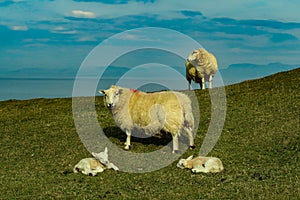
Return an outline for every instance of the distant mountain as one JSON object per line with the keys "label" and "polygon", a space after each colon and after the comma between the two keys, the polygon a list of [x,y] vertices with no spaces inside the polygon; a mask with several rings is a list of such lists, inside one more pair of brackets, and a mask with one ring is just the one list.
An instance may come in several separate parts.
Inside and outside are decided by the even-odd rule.
{"label": "distant mountain", "polygon": [[291,70],[300,67],[300,65],[293,65],[278,63],[271,63],[267,65],[259,65],[247,63],[243,63],[239,64],[233,64],[228,67],[228,68],[224,69],[220,69],[220,72],[222,76],[224,84],[227,85],[236,83],[248,80],[261,78],[276,73],[283,71]]}
{"label": "distant mountain", "polygon": [[[237,83],[247,80],[261,78],[278,72],[290,70],[300,67],[300,65],[293,65],[278,63],[272,63],[265,65],[259,65],[248,63],[242,63],[238,64],[231,64],[228,68],[219,70],[225,85]],[[55,69],[39,68],[25,68],[16,70],[4,69],[0,69],[0,78],[43,78],[47,79],[56,78],[75,78],[77,73],[78,69],[72,68]],[[161,68],[153,67],[154,68],[149,67],[147,68],[139,69],[135,68],[136,75],[134,77],[142,79],[144,78],[171,79],[170,74],[163,74],[168,72],[163,70],[160,74],[156,72]],[[118,79],[131,70],[132,69],[127,67],[113,66],[108,66],[102,74],[102,78],[107,79]],[[89,77],[100,78],[96,75],[104,68],[98,67],[92,67],[87,70],[82,72],[80,75],[85,77]],[[184,65],[180,67],[176,66],[172,68],[180,73],[185,78],[185,69]]]}
{"label": "distant mountain", "polygon": [[21,69],[12,70],[8,69],[0,69],[0,78],[25,78],[23,79],[32,78],[74,78],[76,74],[76,70],[72,69],[65,69],[67,68],[62,69],[58,69],[38,68],[23,68]]}

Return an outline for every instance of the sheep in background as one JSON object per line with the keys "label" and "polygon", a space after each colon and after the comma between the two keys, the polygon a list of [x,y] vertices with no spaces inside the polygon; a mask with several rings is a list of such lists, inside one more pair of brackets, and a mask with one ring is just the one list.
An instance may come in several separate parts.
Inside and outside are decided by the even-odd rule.
{"label": "sheep in background", "polygon": [[191,169],[193,173],[203,172],[206,173],[216,173],[221,172],[224,168],[222,163],[220,159],[215,157],[207,157],[199,156],[193,159],[193,156],[191,156],[186,159],[180,159],[178,163],[177,162],[177,167],[184,169],[183,168]]}
{"label": "sheep in background", "polygon": [[199,48],[198,50],[195,50],[189,55],[185,64],[186,66],[186,78],[188,82],[188,89],[190,90],[191,81],[192,79],[195,83],[199,83],[201,89],[205,89],[205,82],[208,81],[209,83],[209,88],[212,88],[212,78],[216,73],[218,69],[218,66],[217,61],[214,55],[203,48]]}
{"label": "sheep in background", "polygon": [[192,111],[191,102],[188,96],[180,92],[166,91],[150,93],[146,93],[136,90],[116,86],[112,86],[107,90],[100,90],[99,93],[105,94],[105,99],[107,106],[111,108],[114,119],[116,123],[122,131],[126,132],[127,138],[125,144],[125,149],[129,150],[130,147],[131,133],[141,132],[144,134],[152,136],[162,130],[172,134],[173,142],[173,154],[179,150],[178,137],[183,130],[188,134],[190,143],[190,148],[194,148],[194,140],[192,132],[194,125],[194,119]]}

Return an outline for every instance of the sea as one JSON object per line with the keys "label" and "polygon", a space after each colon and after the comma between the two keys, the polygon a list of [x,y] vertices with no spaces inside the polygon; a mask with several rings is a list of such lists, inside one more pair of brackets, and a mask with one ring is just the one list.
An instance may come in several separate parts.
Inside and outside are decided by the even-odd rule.
{"label": "sea", "polygon": [[[95,77],[71,77],[49,78],[41,77],[43,78],[11,77],[8,78],[4,77],[0,78],[0,101],[11,100],[24,100],[40,98],[65,98],[93,96],[99,96],[98,90],[108,89],[112,85],[118,85],[123,87],[137,89],[146,92],[152,92],[164,90],[186,90],[188,87],[187,81],[184,76],[171,76],[168,78],[163,79],[161,77],[150,76],[148,77],[139,77],[123,78],[109,77],[100,79]],[[219,70],[213,79],[213,87],[222,87],[228,85],[239,83],[246,80],[250,80],[260,78],[282,71],[287,71],[285,70],[278,70],[268,71],[263,73],[256,69],[248,71],[228,70]],[[199,84],[192,82],[191,89],[200,89]]]}
{"label": "sea", "polygon": [[187,84],[186,80],[165,80],[129,79],[125,80],[107,79],[99,81],[99,80],[91,78],[83,78],[79,80],[71,78],[57,78],[59,79],[51,78],[0,78],[0,101],[13,100],[24,100],[40,98],[68,98],[82,96],[96,96],[100,95],[97,91],[101,89],[108,89],[112,85],[119,85],[125,87],[138,89],[142,91],[149,92],[159,91],[164,90],[170,89],[175,90],[181,90],[187,88]]}

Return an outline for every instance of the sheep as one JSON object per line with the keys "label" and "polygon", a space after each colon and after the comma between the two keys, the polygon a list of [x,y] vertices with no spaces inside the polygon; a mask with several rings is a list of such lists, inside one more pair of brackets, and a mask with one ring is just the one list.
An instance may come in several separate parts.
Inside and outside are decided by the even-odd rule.
{"label": "sheep", "polygon": [[177,167],[191,169],[193,173],[203,172],[206,173],[216,173],[221,172],[224,168],[222,163],[220,159],[215,157],[207,157],[199,156],[193,159],[193,156],[191,156],[186,159],[180,159],[178,163],[177,162]]}
{"label": "sheep", "polygon": [[74,166],[73,171],[75,173],[81,172],[82,173],[86,175],[92,176],[96,176],[98,174],[96,173],[103,172],[105,168],[105,167],[100,161],[94,158],[85,158],[81,160]]}
{"label": "sheep", "polygon": [[195,83],[199,83],[201,89],[205,90],[205,82],[208,81],[209,83],[209,88],[212,88],[212,79],[216,73],[218,69],[218,66],[217,61],[214,55],[203,48],[199,48],[198,50],[194,50],[188,57],[185,64],[186,68],[186,78],[188,82],[188,89],[190,90],[191,81],[192,79]]}
{"label": "sheep", "polygon": [[108,90],[99,90],[100,93],[105,95],[105,102],[108,107],[110,107],[115,121],[118,127],[125,132],[127,136],[124,149],[129,151],[131,143],[131,137],[132,133],[141,133],[152,136],[162,130],[168,133],[171,133],[173,141],[173,149],[172,153],[177,153],[179,149],[178,144],[178,137],[183,130],[188,134],[190,147],[192,150],[194,147],[194,140],[192,131],[194,126],[194,119],[192,111],[191,102],[188,96],[180,92],[170,91],[166,91],[147,93],[132,89],[124,88],[112,85]]}
{"label": "sheep", "polygon": [[120,169],[108,160],[108,151],[107,146],[104,151],[99,153],[92,152],[93,158],[86,158],[82,159],[74,166],[73,171],[75,173],[81,172],[82,173],[86,175],[92,176],[96,176],[98,174],[96,173],[102,172],[106,169],[111,169],[118,170]]}

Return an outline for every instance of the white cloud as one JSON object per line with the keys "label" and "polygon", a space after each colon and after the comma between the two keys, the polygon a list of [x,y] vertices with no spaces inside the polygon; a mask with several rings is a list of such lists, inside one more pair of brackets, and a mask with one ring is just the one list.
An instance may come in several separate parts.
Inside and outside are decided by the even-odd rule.
{"label": "white cloud", "polygon": [[55,32],[55,33],[66,34],[71,35],[79,33],[75,30],[70,30],[68,31]]}
{"label": "white cloud", "polygon": [[263,0],[265,1],[259,0],[242,0],[244,1],[236,0],[214,0],[212,1],[197,1],[198,6],[197,7],[195,1],[191,1],[195,8],[199,8],[199,10],[203,12],[203,14],[209,17],[226,17],[238,19],[270,19],[286,21],[300,21],[299,10],[300,5],[300,1],[296,0],[279,0],[273,1]]}
{"label": "white cloud", "polygon": [[82,18],[96,18],[96,17],[95,13],[88,11],[77,10],[73,10],[72,13],[73,17]]}
{"label": "white cloud", "polygon": [[69,30],[69,29],[62,26],[56,26],[58,27],[54,27],[51,31],[52,33],[67,34],[76,34],[79,32],[75,30]]}
{"label": "white cloud", "polygon": [[28,27],[26,26],[11,26],[10,29],[16,31],[27,31],[28,29]]}
{"label": "white cloud", "polygon": [[66,28],[61,26],[58,26],[53,29],[55,31],[63,31],[68,30]]}

